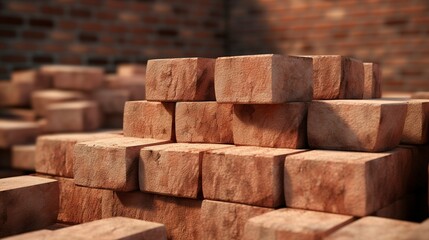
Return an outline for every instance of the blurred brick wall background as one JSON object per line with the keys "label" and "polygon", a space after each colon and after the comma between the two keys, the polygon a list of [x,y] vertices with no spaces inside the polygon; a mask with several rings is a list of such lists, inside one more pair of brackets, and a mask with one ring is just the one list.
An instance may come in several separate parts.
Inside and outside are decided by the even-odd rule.
{"label": "blurred brick wall background", "polygon": [[429,90],[429,0],[278,0],[238,0],[229,2],[229,17],[231,21],[229,27],[229,51],[235,54],[260,53],[277,52],[287,54],[338,54],[352,56],[367,61],[376,61],[382,64],[383,71],[384,89],[391,90]]}
{"label": "blurred brick wall background", "polygon": [[116,64],[126,62],[143,62],[152,58],[198,56],[215,57],[225,55],[268,53],[295,54],[339,54],[356,57],[363,60],[380,62],[383,66],[384,90],[429,90],[429,0],[125,0],[32,0],[1,0],[0,7],[0,79],[8,78],[11,70],[29,68],[44,64],[56,63],[69,64],[80,64],[104,66],[109,71],[113,71]]}
{"label": "blurred brick wall background", "polygon": [[213,0],[167,0],[163,1],[115,0],[0,0],[0,79],[9,77],[10,71],[51,63],[96,65],[103,66],[112,71],[116,64],[124,62],[144,62],[148,59],[167,57],[198,56],[216,57],[224,54],[224,10],[223,1]]}

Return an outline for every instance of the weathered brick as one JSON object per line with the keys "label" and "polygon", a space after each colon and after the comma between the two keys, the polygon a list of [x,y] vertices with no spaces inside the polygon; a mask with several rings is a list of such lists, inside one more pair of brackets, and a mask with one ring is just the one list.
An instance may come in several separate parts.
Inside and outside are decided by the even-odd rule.
{"label": "weathered brick", "polygon": [[46,227],[55,223],[59,205],[58,196],[59,195],[58,182],[54,180],[30,176],[21,176],[17,177],[0,179],[0,214],[4,216],[0,222],[0,236],[3,237]]}
{"label": "weathered brick", "polygon": [[406,115],[407,107],[406,102],[381,100],[326,100],[324,101],[314,101],[309,105],[307,126],[308,128],[308,142],[311,148],[324,149],[360,151],[379,152],[392,149],[399,144],[401,138]]}
{"label": "weathered brick", "polygon": [[175,121],[175,129],[177,142],[198,143],[232,143],[233,141],[232,121],[233,117],[233,104],[222,104],[215,102],[180,102],[176,104]]}
{"label": "weathered brick", "polygon": [[294,148],[305,148],[307,145],[307,103],[286,103],[284,104],[276,104],[270,105],[266,104],[254,105],[234,105],[234,112],[232,125],[234,144],[239,145],[249,145],[267,147]]}
{"label": "weathered brick", "polygon": [[197,198],[202,196],[201,177],[201,165],[205,152],[209,150],[230,147],[232,145],[214,144],[197,144],[174,143],[155,146],[145,147],[140,151],[139,168],[139,182],[140,190],[146,192],[151,192],[159,194],[191,198]]}
{"label": "weathered brick", "polygon": [[146,84],[146,99],[154,101],[191,101],[214,100],[214,70],[215,60],[206,58],[178,58],[174,59],[159,59],[149,60],[147,65]]}
{"label": "weathered brick", "polygon": [[168,143],[166,140],[158,140],[146,138],[120,137],[103,139],[77,143],[74,148],[74,174],[75,184],[82,186],[97,188],[110,189],[118,191],[132,191],[138,189],[138,160],[140,149],[146,146]]}
{"label": "weathered brick", "polygon": [[216,99],[218,102],[242,104],[247,104],[251,103],[258,104],[271,104],[295,101],[310,101],[312,98],[312,61],[310,58],[274,55],[270,55],[256,55],[229,57],[221,57],[216,60],[215,77],[215,83]]}
{"label": "weathered brick", "polygon": [[350,223],[354,220],[352,216],[350,216],[319,212],[285,208],[263,214],[249,219],[246,224],[244,230],[243,239],[248,240],[267,239],[265,240],[273,239],[321,239],[342,227]]}
{"label": "weathered brick", "polygon": [[402,143],[411,144],[424,144],[428,142],[429,118],[429,99],[425,100],[411,99],[412,100],[407,100],[408,104],[404,127],[401,140]]}
{"label": "weathered brick", "polygon": [[124,136],[129,137],[152,138],[156,139],[173,140],[175,139],[174,122],[175,103],[152,102],[146,101],[129,101],[125,103],[124,118]]}
{"label": "weathered brick", "polygon": [[202,185],[204,198],[223,201],[242,203],[256,206],[267,207],[279,207],[284,205],[283,180],[283,168],[284,160],[286,156],[302,152],[303,150],[286,149],[239,146],[240,147],[225,148],[209,151],[204,153],[202,164]]}

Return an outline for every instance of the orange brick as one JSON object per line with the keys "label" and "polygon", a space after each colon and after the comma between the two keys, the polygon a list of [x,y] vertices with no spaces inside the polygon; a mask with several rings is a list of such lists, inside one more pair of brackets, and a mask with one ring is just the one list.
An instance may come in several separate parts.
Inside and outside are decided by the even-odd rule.
{"label": "orange brick", "polygon": [[132,76],[125,76],[113,75],[111,74],[106,76],[105,85],[106,88],[111,89],[120,89],[129,91],[130,95],[130,100],[144,100],[145,98],[145,79],[144,77],[140,75]]}
{"label": "orange brick", "polygon": [[31,94],[34,89],[34,85],[27,83],[20,83],[12,82],[0,81],[0,106],[9,106],[16,107],[29,106],[30,104],[30,98]]}
{"label": "orange brick", "polygon": [[372,153],[333,151],[314,150],[285,157],[284,184],[286,207],[305,209],[358,216],[366,216],[392,203],[407,194],[411,187],[410,174],[413,170],[413,163],[412,152],[407,149],[399,148],[392,151],[383,153]]}
{"label": "orange brick", "polygon": [[86,99],[86,97],[83,93],[75,91],[53,90],[38,90],[40,91],[35,91],[32,95],[32,106],[34,110],[38,116],[46,116],[46,110],[48,106],[54,103],[73,101]]}
{"label": "orange brick", "polygon": [[0,214],[3,216],[8,216],[2,219],[2,224],[0,224],[0,236],[3,237],[46,227],[55,223],[59,208],[58,195],[59,195],[58,182],[54,180],[30,176],[22,176],[18,177],[0,179]]}
{"label": "orange brick", "polygon": [[98,129],[101,125],[101,114],[99,106],[96,102],[92,101],[75,101],[77,102],[72,102],[56,103],[51,105],[46,109],[47,129],[48,132],[78,132],[93,131]]}
{"label": "orange brick", "polygon": [[322,239],[331,233],[344,226],[350,223],[354,220],[352,216],[350,216],[319,212],[285,208],[263,214],[249,219],[246,224],[244,230],[244,240],[271,239]]}
{"label": "orange brick", "polygon": [[113,132],[99,132],[97,133],[75,133],[65,134],[45,135],[37,138],[35,158],[35,170],[39,173],[47,174],[72,178],[73,176],[73,167],[75,159],[74,152],[74,147],[76,143],[106,138],[112,138],[121,136]]}
{"label": "orange brick", "polygon": [[168,141],[145,138],[120,137],[103,139],[78,143],[75,145],[74,152],[75,157],[74,162],[74,174],[75,184],[82,186],[97,188],[110,189],[118,191],[132,191],[138,189],[138,160],[140,149],[146,146],[168,143]]}
{"label": "orange brick", "polygon": [[410,99],[406,102],[408,102],[407,115],[406,113],[405,123],[402,135],[401,142],[408,144],[424,144],[428,142],[429,120],[429,99],[427,100]]}
{"label": "orange brick", "polygon": [[31,122],[16,121],[4,120],[0,120],[0,148],[8,148],[14,145],[21,144],[25,144],[34,142],[39,132],[39,127],[37,123]]}
{"label": "orange brick", "polygon": [[159,59],[149,60],[147,65],[146,84],[146,99],[153,101],[193,101],[214,100],[214,70],[215,60],[206,58],[178,58],[174,59]]}
{"label": "orange brick", "polygon": [[85,90],[83,91],[93,90],[103,85],[104,77],[104,72],[102,68],[82,66],[50,65],[52,66],[44,66],[39,69],[43,74],[47,74],[52,77],[53,87],[58,89],[75,90]]}
{"label": "orange brick", "polygon": [[314,101],[309,105],[307,126],[308,134],[308,142],[311,148],[322,149],[380,152],[392,149],[398,145],[401,138],[406,115],[407,107],[406,102],[379,100],[327,100],[323,101]]}
{"label": "orange brick", "polygon": [[307,103],[286,103],[284,104],[278,104],[270,105],[266,104],[260,105],[234,105],[234,112],[232,126],[233,132],[234,144],[239,145],[249,145],[267,147],[294,148],[305,148],[307,145],[306,127],[307,113]]}
{"label": "orange brick", "polygon": [[117,72],[119,76],[137,76],[135,75],[145,76],[146,74],[146,65],[144,64],[120,64],[117,68]]}
{"label": "orange brick", "polygon": [[140,190],[146,192],[151,192],[166,195],[191,198],[197,198],[202,196],[201,177],[201,163],[205,152],[209,150],[230,147],[232,145],[214,144],[197,144],[174,143],[155,146],[145,147],[140,151],[139,168],[139,182]]}
{"label": "orange brick", "polygon": [[272,211],[274,209],[257,207],[247,205],[214,201],[204,200],[202,206],[200,223],[202,226],[202,239],[212,240],[221,239],[226,239],[237,240],[242,239],[246,222],[250,219],[259,215]]}
{"label": "orange brick", "polygon": [[220,104],[216,102],[180,102],[176,104],[175,123],[175,129],[177,142],[192,143],[232,143],[233,141],[232,121],[233,117],[233,104]]}
{"label": "orange brick", "polygon": [[103,199],[103,218],[115,216],[121,216],[157,222],[164,224],[166,226],[168,239],[188,240],[189,239],[205,239],[200,237],[201,231],[201,223],[200,219],[201,209],[201,201],[199,200],[182,198],[177,198],[138,192],[106,192],[106,193]]}
{"label": "orange brick", "polygon": [[50,75],[41,73],[39,70],[24,70],[22,71],[14,71],[11,76],[12,82],[21,83],[29,83],[33,85],[35,89],[42,89],[51,88],[52,86],[52,80]]}
{"label": "orange brick", "polygon": [[312,99],[312,81],[311,77],[312,71],[312,62],[309,58],[275,55],[272,54],[268,55],[257,55],[226,57],[216,59],[215,78],[216,101],[226,103],[247,104],[251,103],[258,104],[271,104],[295,101],[308,101]]}
{"label": "orange brick", "polygon": [[304,151],[302,150],[287,149],[238,146],[240,147],[225,148],[209,151],[204,154],[202,164],[202,185],[204,198],[229,202],[235,202],[264,207],[279,207],[284,204],[283,181],[283,166],[285,156],[294,154]]}
{"label": "orange brick", "polygon": [[149,138],[169,140],[175,139],[174,128],[174,121],[175,103],[150,102],[148,101],[129,101],[125,103],[124,118],[124,136],[129,137],[134,137]]}
{"label": "orange brick", "polygon": [[381,89],[381,81],[382,83],[381,75],[381,71],[380,66],[376,63],[364,63],[364,91],[363,98],[380,98],[382,90]]}

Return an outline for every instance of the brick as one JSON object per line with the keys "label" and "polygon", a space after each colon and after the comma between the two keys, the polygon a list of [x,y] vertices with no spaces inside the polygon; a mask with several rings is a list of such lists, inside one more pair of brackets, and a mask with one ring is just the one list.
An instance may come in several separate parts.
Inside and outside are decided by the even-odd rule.
{"label": "brick", "polygon": [[401,236],[403,236],[408,232],[413,230],[419,224],[415,223],[395,220],[385,218],[371,217],[366,217],[358,220],[342,228],[326,238],[330,240],[341,239],[378,239],[382,240],[393,239],[401,239]]}
{"label": "brick", "polygon": [[50,237],[52,233],[52,230],[41,229],[43,230],[39,230],[21,234],[16,235],[5,238],[3,239],[10,240],[19,240],[36,239],[34,240],[41,239],[48,239],[49,235]]}
{"label": "brick", "polygon": [[246,222],[250,219],[259,215],[272,211],[273,209],[250,206],[241,204],[221,202],[216,201],[204,200],[201,209],[201,218],[200,223],[202,226],[202,239],[212,240],[217,239],[224,239],[237,240],[242,239]]}
{"label": "brick", "polygon": [[122,217],[115,217],[113,218],[103,219],[82,224],[64,228],[54,231],[52,235],[52,239],[63,239],[67,238],[78,239],[123,239],[136,240],[140,239],[155,240],[166,240],[166,231],[164,225],[157,223]]}
{"label": "brick", "polygon": [[168,141],[145,138],[120,137],[103,139],[78,143],[75,145],[74,152],[75,156],[74,163],[74,171],[75,184],[82,186],[97,188],[110,189],[118,191],[132,191],[138,189],[138,160],[140,149],[146,146],[168,143]]}
{"label": "brick", "polygon": [[12,82],[21,83],[31,83],[35,88],[36,89],[44,89],[52,87],[52,80],[50,76],[41,72],[37,70],[24,70],[20,71],[15,71],[11,73]]}
{"label": "brick", "polygon": [[381,81],[382,83],[381,74],[381,69],[378,63],[364,63],[364,89],[363,98],[380,98],[382,90],[381,89]]}
{"label": "brick", "polygon": [[73,167],[75,159],[74,152],[74,147],[76,143],[106,138],[111,138],[118,137],[118,134],[109,132],[99,132],[97,133],[74,133],[64,134],[46,135],[37,137],[35,159],[35,168],[36,172],[40,173],[72,178],[73,176]]}
{"label": "brick", "polygon": [[39,128],[37,123],[31,122],[15,121],[7,120],[0,120],[0,148],[8,148],[14,145],[21,144],[25,144],[34,142],[39,132]]}
{"label": "brick", "polygon": [[12,159],[11,164],[12,168],[17,169],[30,171],[34,171],[35,169],[35,155],[36,147],[33,143],[32,145],[14,145],[12,148]]}
{"label": "brick", "polygon": [[214,144],[198,144],[176,143],[167,144],[143,148],[140,152],[139,167],[139,185],[141,191],[173,196],[191,198],[198,198],[202,196],[201,169],[201,163],[205,152],[209,150],[230,147],[232,145]]}
{"label": "brick", "polygon": [[289,207],[357,216],[366,216],[392,203],[407,194],[412,184],[409,173],[413,171],[413,160],[411,151],[403,148],[399,148],[392,151],[383,153],[371,153],[315,150],[297,154],[286,157],[284,168],[284,186],[286,206]]}
{"label": "brick", "polygon": [[424,144],[428,142],[428,138],[429,120],[429,100],[424,100],[412,99],[407,101],[408,103],[407,112],[403,131],[401,141],[402,143],[411,144]]}
{"label": "brick", "polygon": [[412,93],[410,96],[406,95],[409,97],[413,99],[429,99],[429,92],[421,91],[416,92]]}
{"label": "brick", "polygon": [[126,101],[130,100],[130,92],[126,90],[116,89],[100,89],[96,91],[94,91],[92,96],[95,101],[100,105],[100,108],[103,113],[110,114],[114,114],[123,113],[124,111],[124,106]]}
{"label": "brick", "polygon": [[264,148],[260,147],[240,146],[241,147],[226,148],[208,151],[204,154],[202,164],[202,186],[205,199],[209,199],[241,203],[257,206],[266,207],[279,207],[284,205],[283,180],[283,167],[285,156],[302,152],[303,150]]}
{"label": "brick", "polygon": [[122,76],[110,74],[106,76],[105,85],[105,87],[109,89],[121,89],[126,90],[130,92],[130,100],[144,100],[145,98],[145,79],[144,77],[140,75],[130,76]]}
{"label": "brick", "polygon": [[[414,227],[413,229],[411,225],[410,225],[411,231],[408,231],[408,233],[402,235],[402,234],[403,232],[401,230],[401,236],[403,236],[403,240],[404,239],[423,240],[426,239],[429,234],[429,220],[425,220],[427,221],[424,221],[420,224]],[[405,231],[405,227],[404,225],[404,229]]]}
{"label": "brick", "polygon": [[54,180],[30,176],[22,176],[10,178],[0,179],[0,212],[1,216],[5,216],[0,221],[0,236],[3,237],[38,229],[54,224],[58,213],[58,182]]}
{"label": "brick", "polygon": [[166,226],[168,239],[201,239],[201,225],[200,218],[202,201],[193,199],[177,198],[138,192],[107,192],[103,197],[103,218],[115,216],[121,216],[157,222],[164,224]]}
{"label": "brick", "polygon": [[214,100],[214,70],[215,60],[206,58],[178,58],[174,59],[159,59],[149,60],[147,65],[146,84],[146,99],[154,101],[195,101]]}
{"label": "brick", "polygon": [[324,99],[345,99],[343,98],[362,99],[364,92],[364,70],[363,63],[358,60],[337,55],[319,55],[315,56],[310,56],[313,60],[313,98],[321,100]]}
{"label": "brick", "polygon": [[42,66],[40,69],[41,73],[52,75],[53,87],[58,89],[73,90],[85,90],[83,91],[93,90],[99,87],[103,84],[104,76],[104,72],[102,68],[82,66],[76,66],[54,65],[50,65],[46,66]]}
{"label": "brick", "polygon": [[32,84],[26,83],[18,83],[14,82],[0,81],[0,106],[24,107],[30,105],[30,100],[31,92],[32,92],[34,88]]}
{"label": "brick", "polygon": [[38,116],[46,116],[46,110],[48,106],[54,103],[73,101],[79,100],[83,100],[87,97],[83,93],[76,91],[54,90],[41,90],[35,91],[32,95],[32,106],[34,110]]}
{"label": "brick", "polygon": [[216,99],[218,102],[242,104],[275,104],[296,101],[310,101],[312,98],[312,60],[308,58],[276,55],[271,54],[269,55],[257,55],[226,57],[221,57],[216,60],[215,76],[215,83]]}
{"label": "brick", "polygon": [[175,103],[139,101],[129,101],[125,103],[124,118],[124,136],[129,137],[151,138],[158,139],[171,140],[175,139],[174,125]]}
{"label": "brick", "polygon": [[3,118],[15,120],[32,121],[36,121],[36,115],[34,111],[35,110],[23,108],[2,108],[4,109],[0,109],[0,118]]}
{"label": "brick", "polygon": [[326,101],[314,101],[309,105],[307,126],[308,134],[308,142],[311,148],[321,149],[344,150],[378,152],[385,151],[393,148],[399,144],[402,134],[407,108],[406,102],[379,100],[328,100]]}
{"label": "brick", "polygon": [[96,102],[92,101],[78,101],[74,102],[67,102],[51,104],[46,110],[47,128],[47,132],[78,132],[93,131],[98,129],[101,125],[101,114],[99,106]]}
{"label": "brick", "polygon": [[200,143],[233,143],[232,119],[233,119],[233,104],[220,104],[216,102],[180,102],[176,104],[175,123],[175,129],[177,142]]}
{"label": "brick", "polygon": [[246,224],[244,230],[243,239],[248,240],[267,239],[322,239],[338,229],[350,223],[354,220],[352,216],[334,214],[311,211],[284,208],[263,214],[249,219]]}
{"label": "brick", "polygon": [[102,218],[102,213],[103,195],[107,190],[83,187],[75,185],[73,179],[69,178],[55,177],[56,180],[58,180],[60,193],[59,198],[59,213],[57,219],[58,222],[76,224],[88,222],[100,219]]}
{"label": "brick", "polygon": [[276,104],[270,105],[266,104],[252,105],[234,105],[234,111],[232,124],[234,144],[239,145],[249,145],[267,147],[292,148],[305,148],[307,145],[307,103],[295,103]]}
{"label": "brick", "polygon": [[120,76],[125,76],[127,77],[139,75],[144,76],[146,75],[146,65],[144,64],[120,64],[117,68],[117,74]]}

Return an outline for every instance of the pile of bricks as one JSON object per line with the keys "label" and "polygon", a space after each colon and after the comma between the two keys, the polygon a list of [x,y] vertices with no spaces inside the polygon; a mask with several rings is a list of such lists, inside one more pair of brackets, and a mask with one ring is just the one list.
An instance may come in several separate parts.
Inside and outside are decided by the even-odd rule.
{"label": "pile of bricks", "polygon": [[14,72],[11,81],[0,81],[0,152],[3,157],[0,160],[1,176],[15,175],[20,173],[9,169],[30,171],[34,171],[34,160],[35,140],[38,135],[48,133],[86,132],[99,130],[101,128],[122,128],[124,103],[129,100],[144,100],[145,89],[144,84],[146,65],[125,64],[118,67],[116,74],[105,74],[102,68],[77,66],[44,66],[39,69]]}
{"label": "pile of bricks", "polygon": [[[163,224],[168,239],[327,239],[386,238],[396,236],[406,239],[422,237],[429,228],[429,222],[419,223],[427,218],[428,167],[427,158],[429,100],[381,99],[381,81],[378,65],[340,56],[301,56],[255,55],[212,59],[192,58],[149,60],[146,71],[146,101],[129,101],[125,103],[123,133],[113,131],[94,133],[50,135],[38,137],[36,147],[36,170],[38,177],[46,177],[58,185],[52,198],[42,202],[53,202],[58,211],[56,216],[43,221],[45,215],[55,216],[55,210],[38,211],[37,222],[45,226],[58,222],[68,224],[79,224],[104,218],[123,217],[139,219]],[[28,202],[19,198],[14,206],[6,209],[16,208]]]}

